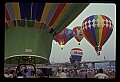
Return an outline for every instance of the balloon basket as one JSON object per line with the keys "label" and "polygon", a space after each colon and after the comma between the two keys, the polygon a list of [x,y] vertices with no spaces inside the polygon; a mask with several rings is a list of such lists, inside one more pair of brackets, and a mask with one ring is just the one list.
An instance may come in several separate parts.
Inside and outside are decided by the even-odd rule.
{"label": "balloon basket", "polygon": [[100,52],[98,50],[97,55],[98,56],[100,56]]}

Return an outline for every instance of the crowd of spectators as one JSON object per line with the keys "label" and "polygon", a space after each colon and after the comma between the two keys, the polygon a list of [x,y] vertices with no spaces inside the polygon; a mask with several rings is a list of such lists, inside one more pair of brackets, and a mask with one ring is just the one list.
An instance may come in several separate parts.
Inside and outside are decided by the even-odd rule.
{"label": "crowd of spectators", "polygon": [[[111,79],[115,78],[115,74],[116,70],[114,69],[110,70],[112,69],[108,69],[104,70],[102,68],[98,69],[88,69],[90,68],[84,69],[86,68],[79,69],[75,69],[63,68],[65,69],[61,68],[63,69],[59,68],[55,68],[52,70],[52,74],[51,78],[61,78],[61,73],[62,73],[64,77],[65,78],[82,78],[80,79],[89,78],[96,78],[97,80],[96,76],[97,78],[97,74],[101,74],[101,73],[105,75],[106,75],[107,78],[105,79]],[[65,73],[64,75],[63,73],[63,71]]]}
{"label": "crowd of spectators", "polygon": [[[101,79],[102,78],[105,77],[107,79],[111,79],[115,78],[116,70],[114,69],[103,69],[87,68],[79,68],[81,69],[74,68],[64,67],[66,68],[61,67],[57,68],[59,67],[53,67],[51,71],[49,75],[48,73],[49,78],[82,78],[80,79],[89,78],[94,78],[99,79],[99,75]],[[40,76],[45,74],[41,72],[43,71],[39,71],[39,73],[36,72],[36,71],[28,69],[24,68],[26,69],[18,69],[16,73],[16,70],[10,70],[4,71],[4,77],[7,78],[40,78],[42,77]]]}

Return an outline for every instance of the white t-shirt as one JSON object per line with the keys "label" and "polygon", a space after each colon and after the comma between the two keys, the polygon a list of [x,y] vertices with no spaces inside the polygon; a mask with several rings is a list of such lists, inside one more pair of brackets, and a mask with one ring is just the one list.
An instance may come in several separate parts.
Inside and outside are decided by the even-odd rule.
{"label": "white t-shirt", "polygon": [[3,75],[7,78],[9,78],[9,74],[5,74]]}
{"label": "white t-shirt", "polygon": [[9,74],[9,78],[13,78],[13,74]]}
{"label": "white t-shirt", "polygon": [[67,77],[66,73],[63,72],[59,74],[59,78],[67,78]]}
{"label": "white t-shirt", "polygon": [[95,78],[102,79],[108,79],[109,78],[106,74],[102,73],[99,73],[95,75]]}
{"label": "white t-shirt", "polygon": [[23,76],[19,76],[16,78],[25,78]]}

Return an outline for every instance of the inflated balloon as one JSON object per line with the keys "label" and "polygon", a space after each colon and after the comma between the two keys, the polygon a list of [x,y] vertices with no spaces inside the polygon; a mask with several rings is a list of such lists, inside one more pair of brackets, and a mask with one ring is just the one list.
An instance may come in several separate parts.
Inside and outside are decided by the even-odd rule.
{"label": "inflated balloon", "polygon": [[59,43],[59,44],[61,47],[62,50],[63,48],[62,47],[71,39],[75,36],[75,32],[72,32],[72,30],[67,28],[65,28],[62,32],[56,35],[54,40]]}
{"label": "inflated balloon", "polygon": [[[54,38],[55,35],[59,33],[73,21],[89,4],[79,3],[74,4],[72,3],[27,3],[11,2],[7,2],[9,3],[5,3],[5,44],[5,63],[10,63],[14,64],[23,63],[21,60],[27,59],[28,60],[29,60],[29,55],[31,58],[30,62],[26,61],[23,62],[30,63],[45,63],[49,61],[49,59],[51,51],[52,42]],[[74,12],[76,13],[73,13]]]}
{"label": "inflated balloon", "polygon": [[76,36],[74,38],[80,43],[78,44],[79,46],[81,41],[84,37],[84,33],[83,35],[82,27],[81,26],[77,26],[73,28],[73,30],[76,34]]}
{"label": "inflated balloon", "polygon": [[82,59],[83,53],[82,49],[78,48],[75,48],[71,49],[70,55],[71,53],[70,60],[72,62],[80,62]]}
{"label": "inflated balloon", "polygon": [[113,27],[112,20],[108,17],[104,15],[93,15],[88,17],[83,21],[82,26],[82,27],[86,40],[87,38],[87,42],[88,40],[90,44],[94,47],[97,54],[100,55],[100,51],[102,50],[102,46],[106,43],[110,36],[113,30]]}
{"label": "inflated balloon", "polygon": [[[14,2],[10,3],[6,3],[5,6],[5,18],[10,28],[11,27],[15,27],[18,23],[18,26],[24,27],[28,26],[26,27],[33,27],[33,26],[37,28],[44,29],[54,36],[59,33],[73,21],[83,10],[84,9],[90,4],[86,3],[77,4],[69,3],[21,3]],[[75,12],[74,14],[72,13]],[[78,8],[80,9],[77,9]],[[66,20],[67,19],[69,20]]]}

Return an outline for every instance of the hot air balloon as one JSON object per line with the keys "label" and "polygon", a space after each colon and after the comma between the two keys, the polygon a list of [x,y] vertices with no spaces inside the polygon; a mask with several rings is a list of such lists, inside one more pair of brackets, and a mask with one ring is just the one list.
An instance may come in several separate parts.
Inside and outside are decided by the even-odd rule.
{"label": "hot air balloon", "polygon": [[82,26],[83,32],[85,36],[85,37],[89,43],[93,46],[98,56],[99,54],[100,56],[100,51],[102,50],[102,46],[106,43],[110,36],[113,30],[113,27],[112,20],[108,17],[104,15],[92,15],[88,17],[83,21]]}
{"label": "hot air balloon", "polygon": [[81,26],[77,26],[73,28],[73,31],[76,32],[76,36],[74,38],[79,42],[78,44],[79,46],[81,41],[84,37],[84,33],[83,35],[82,27]]}
{"label": "hot air balloon", "polygon": [[70,55],[71,53],[70,59],[71,63],[80,62],[82,59],[83,53],[82,49],[78,48],[73,48],[72,50],[71,48]]}
{"label": "hot air balloon", "polygon": [[63,48],[63,47],[69,40],[75,36],[75,32],[72,32],[72,30],[67,28],[64,28],[64,30],[55,36],[55,41],[58,42],[61,47],[62,50]]}
{"label": "hot air balloon", "polygon": [[[54,38],[55,35],[59,33],[73,21],[89,4],[90,3],[85,4],[83,3],[77,4],[79,3],[74,4],[70,3],[26,3],[12,2],[9,2],[5,3],[5,59],[5,63],[10,64],[28,63],[32,63],[37,64],[49,62],[49,59],[51,51],[52,42]],[[76,13],[73,13],[74,12]]]}

